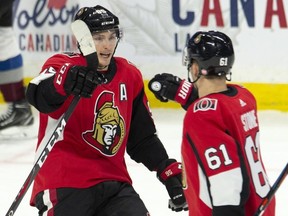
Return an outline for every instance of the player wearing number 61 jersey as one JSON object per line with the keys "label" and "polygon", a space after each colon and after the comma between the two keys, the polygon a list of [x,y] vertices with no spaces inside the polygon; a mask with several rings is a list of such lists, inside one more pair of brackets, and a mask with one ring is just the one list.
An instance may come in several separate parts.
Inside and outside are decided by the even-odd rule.
{"label": "player wearing number 61 jersey", "polygon": [[[256,103],[254,98],[248,90],[242,87],[234,85],[227,85],[227,90],[220,93],[211,94],[201,98],[192,103],[187,112],[184,120],[183,133],[182,152],[184,171],[183,184],[186,198],[189,204],[190,215],[211,215],[215,216],[226,215],[254,215],[263,198],[266,196],[270,189],[270,187],[261,158],[259,144],[259,124],[256,111]],[[264,214],[268,216],[274,215],[274,208],[275,206],[274,201],[268,206]],[[195,214],[192,209],[198,209]]]}
{"label": "player wearing number 61 jersey", "polygon": [[[183,137],[181,150],[183,165],[183,186],[189,209],[189,215],[194,216],[233,216],[253,216],[270,189],[269,181],[262,162],[259,143],[259,123],[255,98],[248,90],[240,86],[226,83],[226,80],[230,80],[230,70],[234,62],[234,52],[231,39],[223,33],[215,31],[196,32],[188,42],[183,58],[184,62],[193,81],[188,85],[179,78],[167,73],[155,76],[149,83],[149,87],[158,99],[164,101],[170,99],[178,102],[187,110],[183,125]],[[275,201],[273,198],[263,215],[270,216],[275,216]]]}

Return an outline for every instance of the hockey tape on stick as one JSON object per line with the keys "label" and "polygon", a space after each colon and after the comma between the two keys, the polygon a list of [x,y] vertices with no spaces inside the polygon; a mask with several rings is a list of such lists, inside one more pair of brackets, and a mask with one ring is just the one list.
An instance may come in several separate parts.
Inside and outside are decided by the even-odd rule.
{"label": "hockey tape on stick", "polygon": [[274,196],[276,192],[286,177],[288,173],[288,162],[275,182],[266,196],[262,201],[255,214],[254,215],[254,216],[258,216],[263,214],[265,210],[268,206],[270,202]]}
{"label": "hockey tape on stick", "polygon": [[98,62],[98,61],[95,44],[94,43],[93,38],[89,29],[85,22],[81,20],[76,20],[71,24],[72,31],[78,43],[81,50],[81,51],[85,57],[87,62],[87,67],[92,70],[97,70]]}
{"label": "hockey tape on stick", "polygon": [[[47,139],[43,139],[38,148],[36,155],[37,156],[33,167],[20,190],[17,195],[10,207],[5,216],[13,216],[18,207],[29,188],[47,158],[48,155],[51,151],[54,145],[62,136],[66,125],[68,120],[73,112],[78,103],[80,99],[80,96],[74,96],[73,100],[67,110],[62,116],[59,120],[57,125],[55,129],[47,142]],[[76,39],[79,44],[81,50],[86,59],[87,63],[87,67],[91,68],[95,68],[96,64],[95,63],[95,57],[97,62],[97,55],[92,36],[89,29],[84,21],[78,20],[71,24],[72,31]]]}

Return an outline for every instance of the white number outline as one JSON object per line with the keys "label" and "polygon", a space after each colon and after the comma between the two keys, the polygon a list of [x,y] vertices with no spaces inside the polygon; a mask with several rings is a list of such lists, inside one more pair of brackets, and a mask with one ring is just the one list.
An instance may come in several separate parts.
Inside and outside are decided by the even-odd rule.
{"label": "white number outline", "polygon": [[[262,198],[266,196],[270,189],[270,186],[267,175],[262,165],[261,161],[260,150],[259,133],[258,131],[255,137],[255,139],[253,142],[253,138],[250,136],[247,137],[245,143],[245,151],[246,155],[249,165],[251,173],[252,179],[255,189],[256,193]],[[265,181],[262,185],[260,178],[261,174],[262,176],[261,180],[262,179]],[[257,156],[257,158],[254,158],[255,153]]]}

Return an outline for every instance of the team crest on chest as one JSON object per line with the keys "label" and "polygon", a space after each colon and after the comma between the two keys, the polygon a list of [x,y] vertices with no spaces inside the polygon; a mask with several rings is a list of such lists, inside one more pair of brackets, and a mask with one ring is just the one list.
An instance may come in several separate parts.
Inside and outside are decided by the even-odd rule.
{"label": "team crest on chest", "polygon": [[106,91],[100,94],[96,102],[95,107],[95,111],[93,129],[83,132],[82,136],[86,143],[87,143],[91,146],[99,151],[103,154],[107,156],[111,156],[115,155],[118,151],[122,144],[125,132],[124,122],[119,112],[118,107],[114,103],[114,93]]}

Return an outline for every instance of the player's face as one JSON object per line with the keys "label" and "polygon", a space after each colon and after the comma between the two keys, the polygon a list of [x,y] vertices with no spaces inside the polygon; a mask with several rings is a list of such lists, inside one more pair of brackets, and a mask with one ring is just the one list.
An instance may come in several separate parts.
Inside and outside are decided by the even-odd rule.
{"label": "player's face", "polygon": [[97,54],[99,62],[99,67],[102,68],[109,65],[115,49],[118,42],[118,38],[116,33],[115,30],[110,30],[112,31],[106,30],[108,31],[98,32],[92,34],[95,45],[96,46]]}

